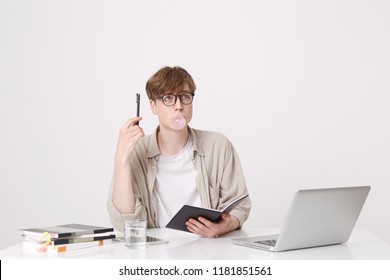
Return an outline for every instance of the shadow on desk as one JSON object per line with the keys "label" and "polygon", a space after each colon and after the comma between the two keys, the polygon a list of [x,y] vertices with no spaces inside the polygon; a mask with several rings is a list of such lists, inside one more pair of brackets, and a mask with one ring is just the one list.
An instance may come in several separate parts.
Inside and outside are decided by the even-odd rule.
{"label": "shadow on desk", "polygon": [[198,240],[194,240],[187,243],[176,246],[167,247],[165,251],[169,259],[184,259],[204,260],[227,259],[253,259],[276,260],[283,260],[287,259],[294,260],[351,260],[353,257],[348,246],[344,244],[320,247],[281,252],[276,253],[232,244],[229,237],[229,242],[225,242],[228,240],[222,240],[203,238],[199,238]]}

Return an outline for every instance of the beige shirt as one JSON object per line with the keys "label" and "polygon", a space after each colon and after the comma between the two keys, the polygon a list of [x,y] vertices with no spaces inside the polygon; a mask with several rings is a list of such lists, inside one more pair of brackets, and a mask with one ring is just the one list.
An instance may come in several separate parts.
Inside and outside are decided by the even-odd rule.
{"label": "beige shirt", "polygon": [[[193,141],[193,155],[192,160],[197,173],[196,178],[196,184],[203,207],[217,209],[221,209],[228,204],[231,200],[248,193],[243,172],[241,166],[237,153],[229,140],[221,133],[198,130],[189,128]],[[131,172],[131,182],[136,200],[135,211],[131,214],[121,214],[116,208],[112,201],[112,194],[113,182],[111,184],[107,206],[109,215],[113,226],[118,230],[123,231],[123,221],[127,218],[146,218],[148,221],[148,227],[157,227],[157,199],[155,193],[155,181],[157,169],[157,161],[160,156],[160,153],[157,142],[157,130],[152,134],[146,136],[139,141],[134,151],[130,160]],[[248,197],[229,213],[238,219],[241,227],[250,214],[251,203]]]}

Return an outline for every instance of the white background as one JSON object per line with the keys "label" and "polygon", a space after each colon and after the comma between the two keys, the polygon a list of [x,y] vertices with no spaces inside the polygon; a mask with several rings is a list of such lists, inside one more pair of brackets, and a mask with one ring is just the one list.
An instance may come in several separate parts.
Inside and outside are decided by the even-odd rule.
{"label": "white background", "polygon": [[77,222],[98,225],[110,225],[106,209],[106,200],[113,169],[113,159],[119,129],[126,120],[135,115],[135,92],[142,92],[142,125],[146,133],[152,133],[158,121],[150,111],[144,88],[147,79],[162,66],[180,65],[191,73],[197,85],[192,127],[223,132],[234,144],[240,155],[253,205],[247,227],[280,227],[294,192],[301,188],[371,185],[372,189],[357,224],[368,229],[390,244],[390,145],[390,97],[390,1],[355,1],[257,1],[253,0],[179,1],[55,1],[1,0],[0,5],[0,211],[1,229],[0,248],[18,243],[18,228],[52,225]]}

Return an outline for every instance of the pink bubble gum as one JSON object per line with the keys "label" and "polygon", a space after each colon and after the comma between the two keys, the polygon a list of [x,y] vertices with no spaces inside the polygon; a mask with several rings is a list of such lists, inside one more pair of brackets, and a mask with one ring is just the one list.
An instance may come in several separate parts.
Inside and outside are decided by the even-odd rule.
{"label": "pink bubble gum", "polygon": [[186,125],[186,121],[184,117],[180,116],[177,116],[173,118],[173,122],[176,128],[179,129],[183,129]]}

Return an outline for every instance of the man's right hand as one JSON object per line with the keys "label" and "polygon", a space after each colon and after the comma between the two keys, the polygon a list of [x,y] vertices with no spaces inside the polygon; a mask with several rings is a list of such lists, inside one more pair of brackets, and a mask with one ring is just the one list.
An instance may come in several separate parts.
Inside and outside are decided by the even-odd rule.
{"label": "man's right hand", "polygon": [[128,163],[131,155],[139,139],[145,136],[142,128],[138,125],[135,124],[143,118],[139,117],[135,117],[128,120],[123,126],[120,130],[116,151],[115,160],[120,162],[123,164]]}

